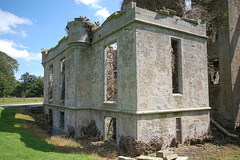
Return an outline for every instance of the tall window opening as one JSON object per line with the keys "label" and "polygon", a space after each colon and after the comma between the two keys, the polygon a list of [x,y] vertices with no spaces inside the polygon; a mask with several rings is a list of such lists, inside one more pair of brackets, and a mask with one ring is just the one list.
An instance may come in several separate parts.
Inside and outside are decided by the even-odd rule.
{"label": "tall window opening", "polygon": [[64,112],[60,111],[60,128],[63,129],[64,129],[64,122],[65,124],[64,119]]}
{"label": "tall window opening", "polygon": [[52,109],[49,109],[49,126],[53,126],[53,113]]}
{"label": "tall window opening", "polygon": [[117,101],[117,43],[112,43],[114,44],[108,45],[105,49],[105,97],[106,95],[105,100],[108,101]]}
{"label": "tall window opening", "polygon": [[182,84],[181,75],[182,77],[181,72],[181,54],[180,56],[181,51],[181,47],[180,44],[181,46],[180,40],[172,39],[171,40],[171,59],[172,75],[172,92],[175,93],[179,93],[183,92],[180,90],[182,89],[181,82]]}
{"label": "tall window opening", "polygon": [[179,143],[182,143],[182,131],[181,122],[181,118],[176,118],[176,138]]}
{"label": "tall window opening", "polygon": [[50,65],[49,68],[49,83],[48,92],[49,102],[51,102],[53,97],[53,65]]}
{"label": "tall window opening", "polygon": [[105,117],[105,139],[111,142],[116,143],[116,118],[109,117]]}
{"label": "tall window opening", "polygon": [[64,100],[65,98],[65,59],[64,57],[61,61],[61,100]]}
{"label": "tall window opening", "polygon": [[215,85],[220,84],[220,76],[219,65],[219,61],[216,57],[216,59],[211,59],[208,61],[209,77],[210,84]]}

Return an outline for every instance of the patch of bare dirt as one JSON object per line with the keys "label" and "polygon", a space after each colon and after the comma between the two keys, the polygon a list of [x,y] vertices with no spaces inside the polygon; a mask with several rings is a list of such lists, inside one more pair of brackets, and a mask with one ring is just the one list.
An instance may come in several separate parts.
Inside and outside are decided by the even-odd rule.
{"label": "patch of bare dirt", "polygon": [[[161,149],[161,145],[160,141],[153,141],[147,145],[146,150],[139,149],[142,153],[133,154],[130,152],[132,147],[128,146],[129,142],[136,142],[134,141],[129,141],[129,139],[125,139],[122,149],[120,149],[114,144],[109,141],[99,141],[98,138],[95,138],[97,131],[93,135],[85,133],[89,136],[84,136],[84,138],[78,139],[74,139],[66,137],[50,136],[52,135],[47,134],[47,130],[44,130],[35,125],[39,124],[41,127],[44,121],[42,119],[43,115],[39,117],[35,115],[32,117],[36,120],[34,122],[30,121],[27,121],[26,127],[34,131],[35,133],[35,137],[45,140],[52,144],[58,148],[64,150],[65,152],[77,154],[89,154],[95,157],[107,160],[115,160],[119,156],[135,156],[139,154],[149,154],[147,153],[155,154],[147,151],[150,147],[156,148],[156,151]],[[210,142],[206,143],[202,141],[193,141],[197,143],[191,143],[187,145],[179,145],[168,149],[172,150],[180,156],[188,156],[190,160],[217,159],[230,159],[234,160],[240,159],[240,148],[239,141],[226,137],[213,126],[211,126],[212,134],[212,138]],[[20,111],[17,113],[23,114],[30,115],[26,112]],[[86,127],[96,126],[92,122],[91,125]],[[41,123],[36,121],[42,121]]]}
{"label": "patch of bare dirt", "polygon": [[134,138],[130,137],[124,137],[122,136],[120,140],[119,145],[120,149],[121,149],[126,153],[131,156],[138,156],[142,154],[148,155],[150,153],[155,152],[161,150],[163,143],[163,142],[162,138],[154,138],[148,143],[144,143]]}
{"label": "patch of bare dirt", "polygon": [[211,125],[212,136],[212,140],[208,139],[208,143],[196,143],[193,145],[181,145],[177,147],[179,148],[170,148],[180,156],[187,156],[192,160],[214,159],[228,159],[235,160],[240,159],[240,145],[239,140],[233,139],[227,137],[218,130],[215,126]]}
{"label": "patch of bare dirt", "polygon": [[237,145],[232,144],[222,145],[215,145],[211,143],[207,143],[203,145],[185,146],[184,145],[177,148],[173,148],[172,150],[180,156],[187,156],[191,159],[189,160],[195,160],[214,159],[240,159],[240,153],[239,155],[240,147]]}

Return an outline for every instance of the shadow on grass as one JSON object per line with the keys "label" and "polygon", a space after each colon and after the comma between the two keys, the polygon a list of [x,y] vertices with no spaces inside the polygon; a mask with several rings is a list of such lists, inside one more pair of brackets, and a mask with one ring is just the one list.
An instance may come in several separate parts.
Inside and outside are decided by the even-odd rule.
{"label": "shadow on grass", "polygon": [[[31,126],[34,126],[36,122],[34,122],[23,119],[16,118],[16,114],[17,108],[6,108],[2,110],[0,108],[0,132],[15,133],[19,134],[20,136],[19,140],[24,143],[27,148],[44,152],[67,153],[74,154],[76,153],[82,155],[91,155],[89,154],[97,155],[97,157],[106,157],[109,159],[113,159],[117,157],[119,151],[116,146],[113,145],[106,142],[99,142],[95,140],[91,139],[78,139],[77,142],[81,145],[78,147],[76,147],[64,145],[64,141],[62,146],[55,146],[48,143],[45,139],[47,139],[51,137],[50,135],[45,134],[41,134],[42,130],[40,129],[39,128],[39,132],[35,129],[32,130]],[[29,129],[24,128],[24,126],[28,126]],[[94,143],[99,143],[97,144],[92,144]],[[93,158],[91,159],[95,159],[97,158]],[[61,139],[58,140],[61,141]],[[16,145],[18,145],[17,142]]]}
{"label": "shadow on grass", "polygon": [[18,133],[21,137],[20,140],[25,143],[26,147],[30,148],[44,152],[49,152],[64,153],[63,151],[56,148],[53,145],[49,144],[44,140],[39,139],[34,137],[34,132],[27,129],[20,127],[27,123],[27,120],[23,120],[21,119],[15,118],[17,108],[6,108],[1,111],[1,108],[0,111],[0,132]]}
{"label": "shadow on grass", "polygon": [[121,150],[115,145],[109,142],[99,141],[93,138],[94,137],[90,137],[88,138],[82,138],[77,140],[77,141],[81,146],[81,148],[70,147],[68,146],[63,146],[59,147],[59,148],[69,152],[72,153],[88,154],[93,155],[98,155],[98,157],[100,157],[110,159],[115,159],[119,156],[130,156],[130,155]]}

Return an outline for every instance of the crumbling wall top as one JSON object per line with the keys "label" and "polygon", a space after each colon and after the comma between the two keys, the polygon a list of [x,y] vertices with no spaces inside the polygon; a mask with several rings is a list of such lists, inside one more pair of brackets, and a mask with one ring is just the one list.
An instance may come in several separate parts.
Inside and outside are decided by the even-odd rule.
{"label": "crumbling wall top", "polygon": [[94,26],[86,17],[75,18],[74,21],[68,22],[67,26],[68,36],[63,37],[59,42],[58,45],[52,48],[46,52],[44,51],[43,57],[48,55],[48,59],[55,56],[53,55],[49,56],[50,52],[55,55],[63,49],[68,47],[68,44],[78,42],[91,44],[101,40],[117,31],[134,23],[139,23],[143,24],[150,25],[182,33],[189,34],[203,38],[207,38],[206,35],[206,26],[205,22],[199,20],[197,21],[176,16],[176,11],[168,9],[155,12],[140,8],[136,6],[136,2],[131,1],[123,6],[121,11],[116,12],[109,16],[104,23],[100,27],[93,30]]}
{"label": "crumbling wall top", "polygon": [[128,4],[123,5],[122,10],[114,13],[108,17],[101,27],[100,27],[94,31],[93,39],[93,43],[97,42],[105,37],[110,35],[118,30],[119,30],[135,22],[138,23],[142,23],[159,27],[169,30],[173,30],[175,31],[193,35],[204,38],[207,38],[206,33],[206,25],[204,21],[198,20],[198,21],[190,19],[183,18],[176,16],[176,12],[174,10],[168,9],[163,10],[159,10],[156,12],[150,11],[136,6],[136,3],[131,1],[132,2],[126,3]]}
{"label": "crumbling wall top", "polygon": [[82,17],[78,18],[75,18],[74,21],[68,22],[67,26],[66,27],[67,31],[68,30],[69,41],[72,42],[85,42],[90,43],[90,39],[88,35],[86,23],[87,19]]}
{"label": "crumbling wall top", "polygon": [[137,7],[136,2],[130,1],[132,2],[130,2],[125,5],[123,5],[122,10],[125,11],[126,11],[133,8]]}

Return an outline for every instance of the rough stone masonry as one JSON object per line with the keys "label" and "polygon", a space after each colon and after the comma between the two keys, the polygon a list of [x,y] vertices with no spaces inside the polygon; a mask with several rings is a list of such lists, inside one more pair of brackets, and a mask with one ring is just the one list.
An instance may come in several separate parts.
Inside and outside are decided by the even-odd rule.
{"label": "rough stone masonry", "polygon": [[[122,10],[114,13],[98,28],[89,33],[89,22],[83,17],[77,18],[67,24],[68,36],[63,37],[56,46],[48,50],[42,48],[42,63],[44,67],[44,105],[46,113],[51,113],[54,133],[69,134],[74,137],[93,136],[109,140],[113,143],[125,145],[120,139],[131,138],[133,143],[132,149],[139,144],[146,144],[147,148],[154,148],[151,142],[159,142],[155,149],[164,146],[169,146],[172,142],[183,143],[191,138],[203,139],[209,132],[210,123],[208,91],[207,46],[206,28],[204,22],[182,19],[174,15],[174,11],[168,10],[153,12],[137,7],[133,1],[123,6]],[[86,132],[88,128],[94,130]]]}

